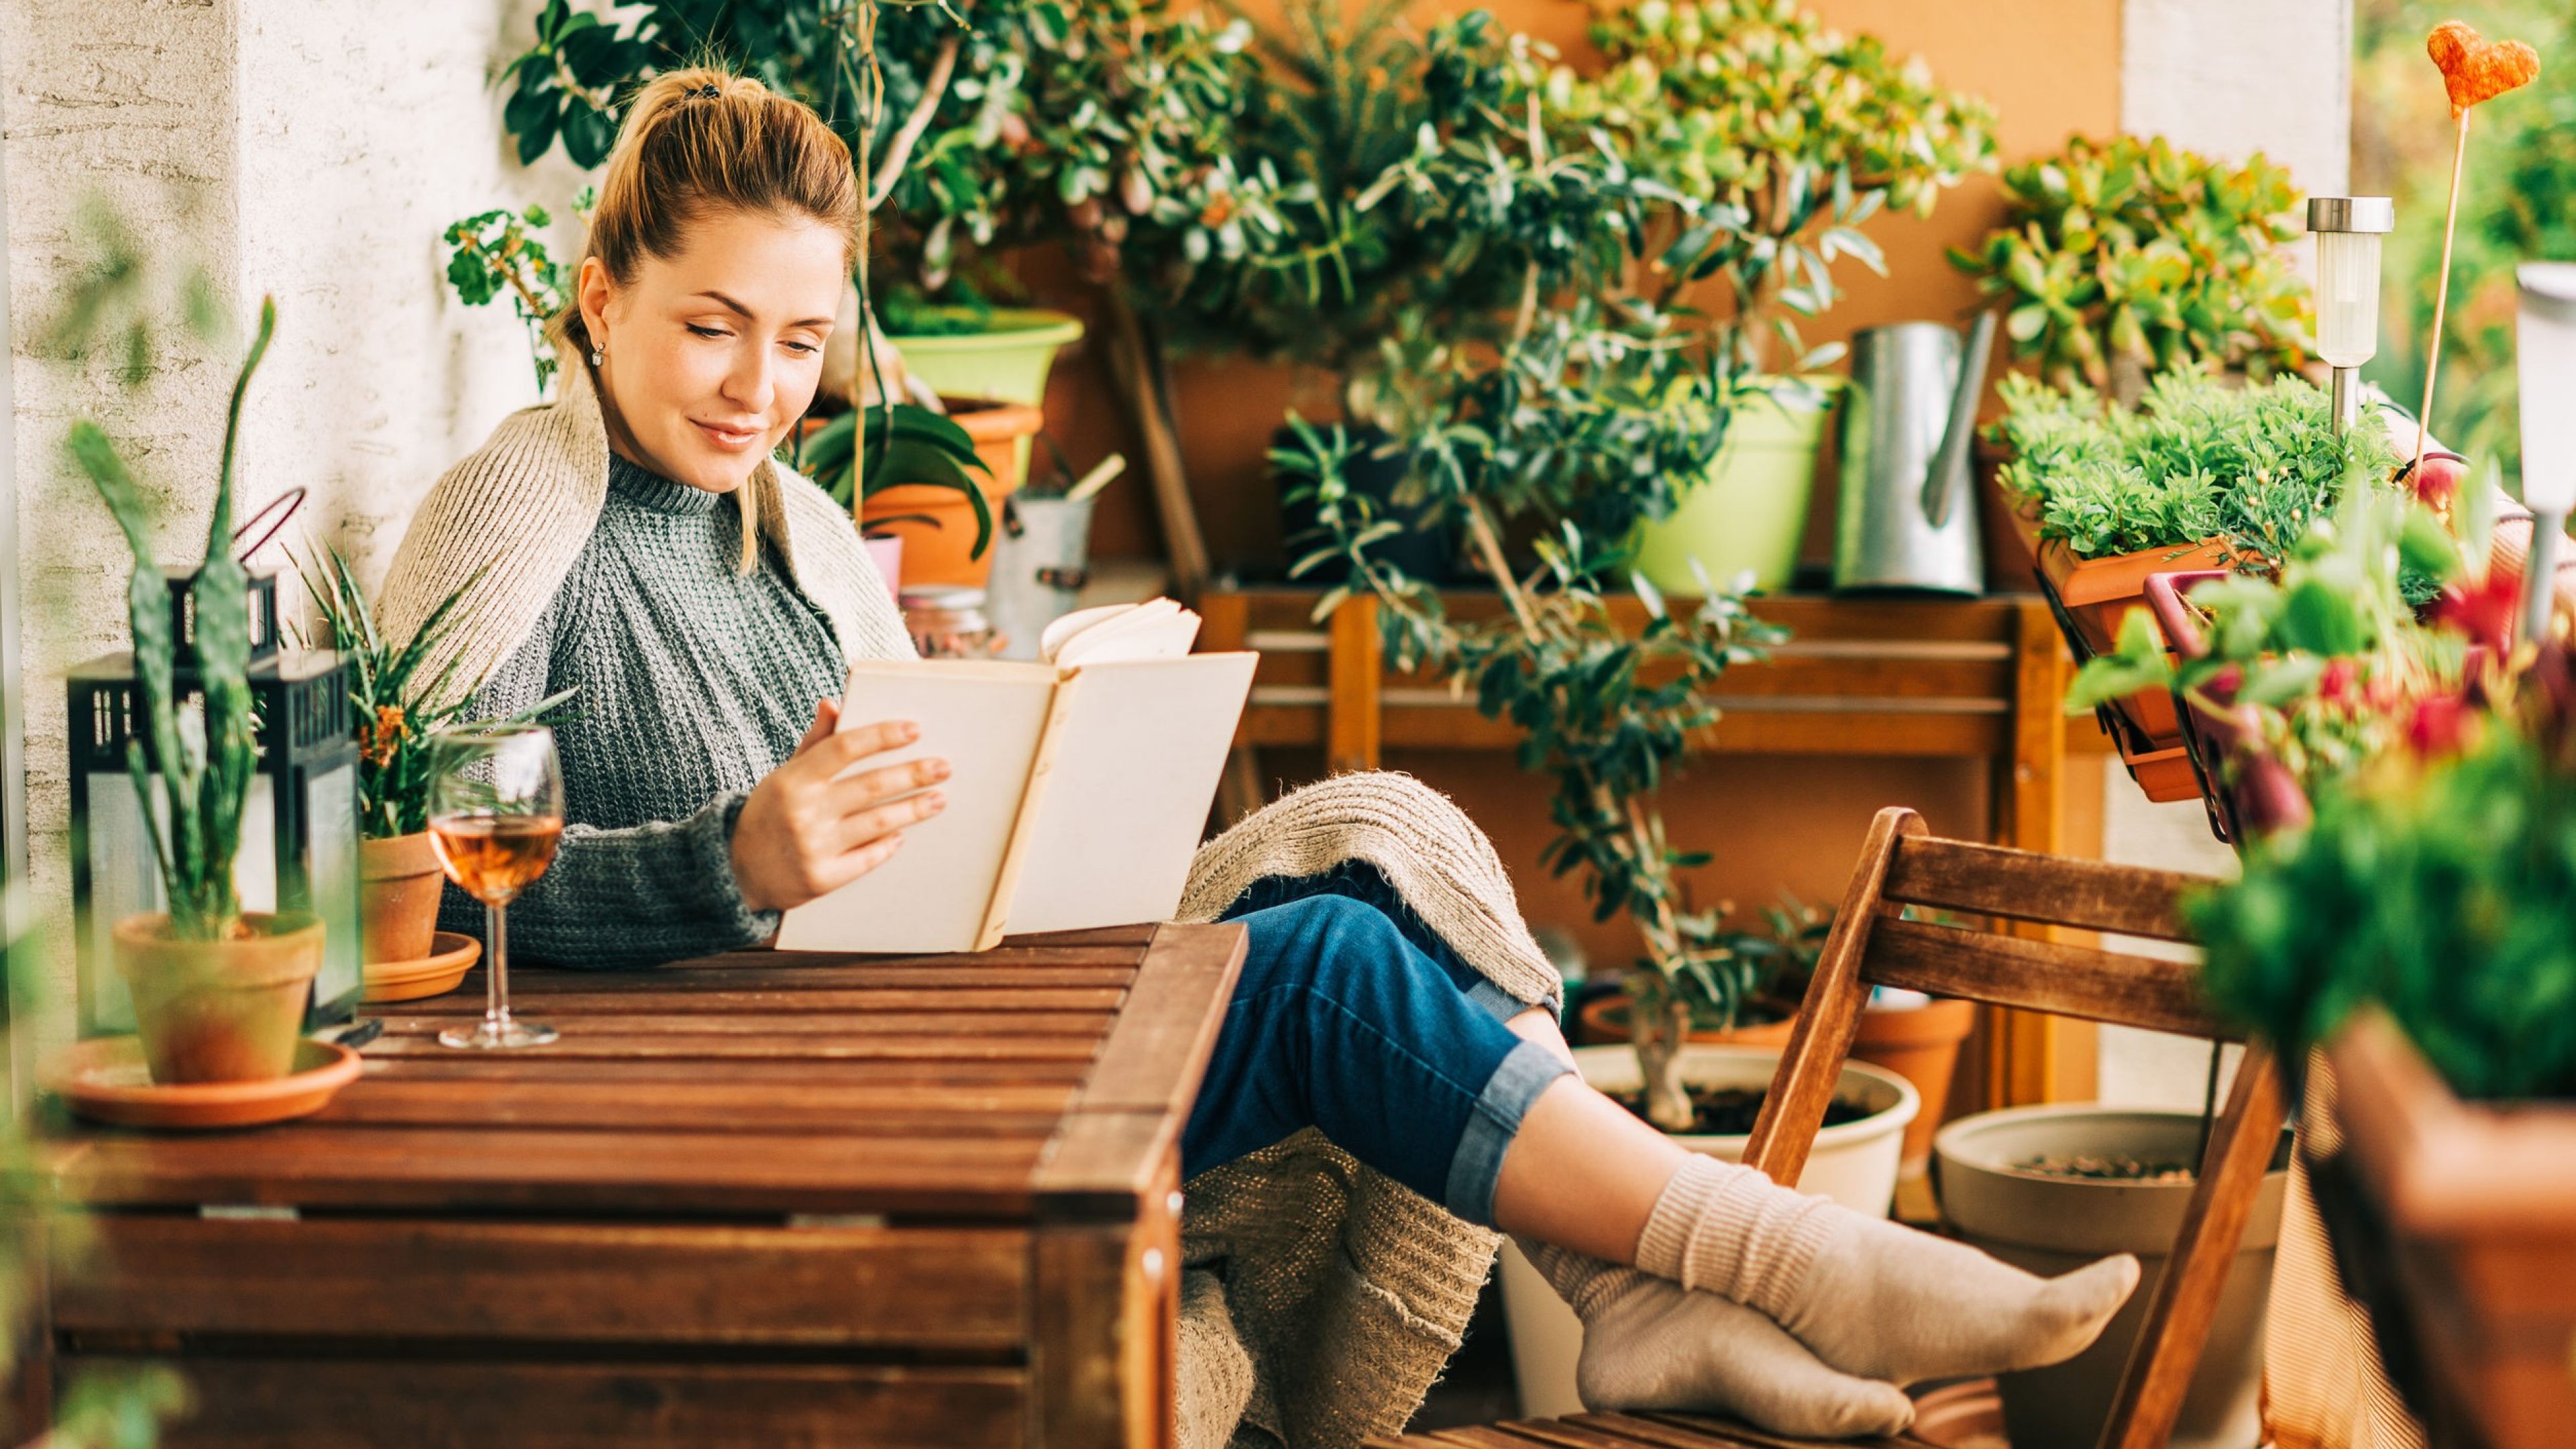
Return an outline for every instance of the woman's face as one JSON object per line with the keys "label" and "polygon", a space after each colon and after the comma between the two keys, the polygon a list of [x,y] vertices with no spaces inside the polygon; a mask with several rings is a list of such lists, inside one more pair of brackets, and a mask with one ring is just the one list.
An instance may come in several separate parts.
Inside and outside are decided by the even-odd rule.
{"label": "woman's face", "polygon": [[673,480],[720,494],[738,489],[806,410],[815,393],[824,348],[847,280],[842,235],[811,218],[717,211],[691,224],[685,249],[671,258],[644,256],[629,281],[618,283],[596,257],[584,261],[579,281],[582,315],[603,360],[598,368],[612,445],[630,460]]}

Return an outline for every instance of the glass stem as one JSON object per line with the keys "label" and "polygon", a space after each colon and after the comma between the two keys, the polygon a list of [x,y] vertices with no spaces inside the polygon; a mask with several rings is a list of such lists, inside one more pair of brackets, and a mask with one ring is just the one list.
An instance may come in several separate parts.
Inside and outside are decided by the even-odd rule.
{"label": "glass stem", "polygon": [[487,1021],[497,1027],[506,1026],[510,1018],[507,977],[505,905],[492,904],[487,907]]}

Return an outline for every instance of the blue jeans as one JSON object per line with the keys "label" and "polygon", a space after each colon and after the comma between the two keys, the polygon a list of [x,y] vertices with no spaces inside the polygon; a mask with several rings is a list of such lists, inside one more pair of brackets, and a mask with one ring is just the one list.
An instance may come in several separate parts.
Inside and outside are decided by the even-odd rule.
{"label": "blue jeans", "polygon": [[1314,1128],[1359,1160],[1472,1222],[1489,1226],[1500,1161],[1531,1101],[1568,1068],[1549,1050],[1508,1030],[1503,1020],[1529,1008],[1494,987],[1410,911],[1374,867],[1355,862],[1318,876],[1260,880],[1225,913],[1248,931],[1246,961],[1182,1142],[1185,1178]]}

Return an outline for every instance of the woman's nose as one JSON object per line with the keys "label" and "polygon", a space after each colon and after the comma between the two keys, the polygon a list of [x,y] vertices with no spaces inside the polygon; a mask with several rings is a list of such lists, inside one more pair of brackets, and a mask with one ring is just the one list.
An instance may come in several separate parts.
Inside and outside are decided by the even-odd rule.
{"label": "woman's nose", "polygon": [[727,399],[749,412],[766,413],[774,398],[774,381],[767,347],[754,345],[740,349],[735,364],[728,372],[724,391]]}

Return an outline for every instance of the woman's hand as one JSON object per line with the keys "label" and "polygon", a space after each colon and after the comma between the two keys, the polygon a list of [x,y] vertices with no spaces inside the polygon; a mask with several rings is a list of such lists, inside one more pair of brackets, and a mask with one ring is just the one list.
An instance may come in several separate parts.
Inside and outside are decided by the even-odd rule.
{"label": "woman's hand", "polygon": [[889,721],[837,733],[837,703],[825,699],[793,757],[757,784],[736,820],[729,853],[744,905],[756,912],[785,910],[824,895],[884,863],[902,845],[901,829],[938,814],[945,804],[943,792],[925,788],[949,777],[949,762],[932,757],[836,779],[855,762],[914,742],[918,728],[908,721]]}

